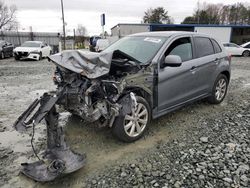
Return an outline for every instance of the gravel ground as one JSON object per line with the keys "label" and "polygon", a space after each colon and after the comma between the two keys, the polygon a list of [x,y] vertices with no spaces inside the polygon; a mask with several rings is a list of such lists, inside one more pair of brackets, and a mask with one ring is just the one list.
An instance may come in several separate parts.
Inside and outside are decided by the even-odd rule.
{"label": "gravel ground", "polygon": [[[98,129],[92,124],[84,125],[79,118],[75,118],[64,112],[61,117],[61,123],[66,125],[66,138],[73,149],[81,153],[86,152],[88,159],[87,165],[77,172],[48,183],[43,184],[35,182],[19,174],[19,166],[21,162],[36,160],[30,146],[30,132],[22,135],[13,130],[12,125],[15,120],[31,101],[45,91],[54,89],[51,77],[54,66],[45,60],[39,62],[27,61],[16,61],[9,59],[0,61],[0,182],[0,186],[7,187],[178,187],[250,187],[250,99],[250,58],[232,58],[232,77],[228,94],[223,103],[219,105],[210,105],[204,101],[199,102],[174,112],[152,122],[145,136],[140,140],[131,144],[121,143],[111,136],[110,130],[104,129]],[[39,151],[44,148],[45,128],[42,124],[36,128],[36,147]]]}

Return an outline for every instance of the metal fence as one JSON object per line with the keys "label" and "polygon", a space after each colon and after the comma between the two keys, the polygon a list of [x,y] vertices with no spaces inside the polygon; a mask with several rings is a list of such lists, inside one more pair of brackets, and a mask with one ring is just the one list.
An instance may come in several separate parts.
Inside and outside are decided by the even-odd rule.
{"label": "metal fence", "polygon": [[55,53],[56,51],[57,53],[59,46],[60,39],[60,35],[59,33],[55,33],[37,32],[24,32],[6,31],[1,31],[0,34],[0,40],[4,40],[13,44],[16,46],[19,46],[26,41],[43,41],[50,45]]}

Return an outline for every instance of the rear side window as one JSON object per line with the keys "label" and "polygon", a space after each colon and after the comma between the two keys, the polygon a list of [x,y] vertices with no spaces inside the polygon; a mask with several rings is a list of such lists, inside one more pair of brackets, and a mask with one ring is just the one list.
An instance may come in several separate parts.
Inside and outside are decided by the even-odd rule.
{"label": "rear side window", "polygon": [[222,52],[221,48],[217,42],[213,39],[211,39],[212,42],[214,47],[215,53],[219,53]]}
{"label": "rear side window", "polygon": [[196,37],[194,38],[196,49],[196,54],[197,58],[207,56],[215,53],[214,52],[213,46],[209,38],[201,37]]}
{"label": "rear side window", "polygon": [[165,56],[172,55],[179,55],[182,60],[182,62],[184,62],[192,59],[193,57],[191,40],[190,37],[184,37],[186,38],[181,38],[174,41],[169,47],[165,53]]}
{"label": "rear side window", "polygon": [[250,48],[250,44],[249,43],[246,47],[245,45],[245,48]]}

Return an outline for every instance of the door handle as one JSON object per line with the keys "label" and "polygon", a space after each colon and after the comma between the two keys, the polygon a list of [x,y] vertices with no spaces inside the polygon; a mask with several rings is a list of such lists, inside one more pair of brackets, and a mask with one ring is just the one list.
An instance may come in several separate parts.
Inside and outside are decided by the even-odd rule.
{"label": "door handle", "polygon": [[197,66],[192,66],[190,70],[193,71],[197,69]]}
{"label": "door handle", "polygon": [[219,62],[219,58],[216,58],[214,61],[217,66]]}

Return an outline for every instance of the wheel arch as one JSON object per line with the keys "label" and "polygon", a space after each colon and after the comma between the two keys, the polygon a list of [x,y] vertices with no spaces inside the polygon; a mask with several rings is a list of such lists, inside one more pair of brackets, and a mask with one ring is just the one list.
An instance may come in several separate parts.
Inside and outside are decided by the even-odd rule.
{"label": "wheel arch", "polygon": [[230,79],[230,72],[228,71],[223,71],[219,74],[222,74],[226,76],[228,80],[229,83]]}
{"label": "wheel arch", "polygon": [[151,94],[144,89],[139,87],[128,87],[124,89],[123,93],[124,94],[120,96],[123,96],[128,93],[131,92],[132,92],[139,96],[144,98],[148,103],[151,109],[153,105],[153,103],[152,94]]}

